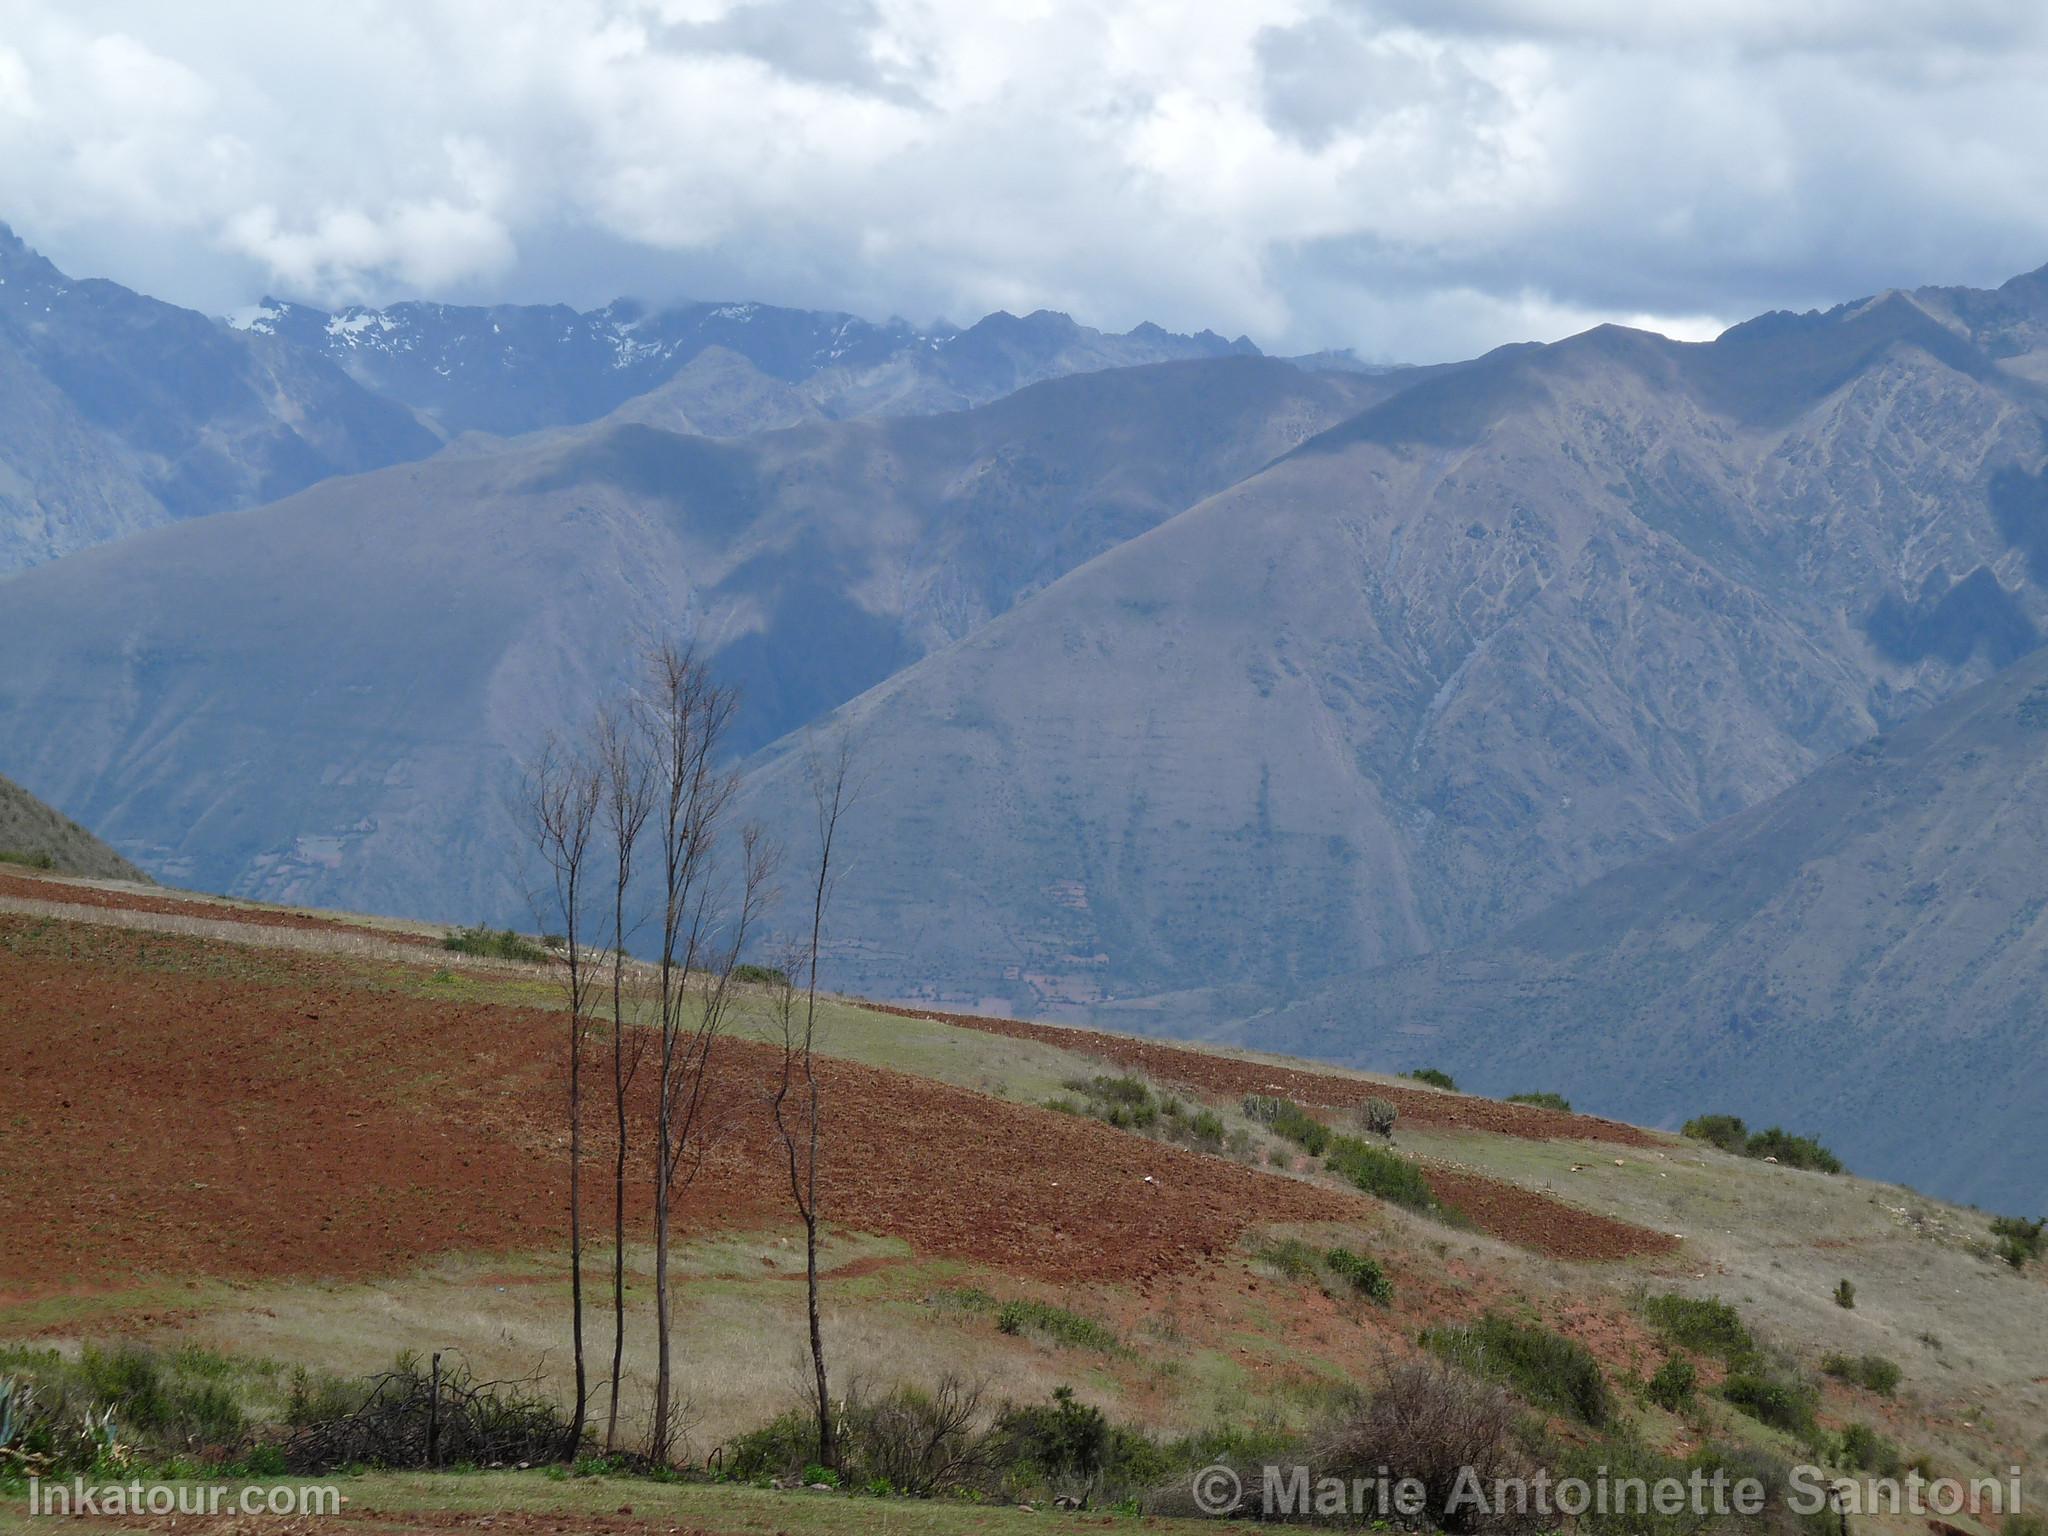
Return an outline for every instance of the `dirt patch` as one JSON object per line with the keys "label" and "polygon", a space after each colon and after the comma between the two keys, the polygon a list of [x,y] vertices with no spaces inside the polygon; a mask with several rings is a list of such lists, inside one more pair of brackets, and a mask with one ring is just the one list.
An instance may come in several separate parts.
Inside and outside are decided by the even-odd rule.
{"label": "dirt patch", "polygon": [[[12,1171],[0,1184],[0,1289],[27,1298],[170,1275],[357,1277],[408,1270],[442,1251],[525,1252],[562,1242],[567,1220],[560,1115],[564,1019],[541,1011],[414,998],[351,986],[323,957],[261,951],[262,980],[217,964],[230,946],[74,924],[68,956],[0,944],[0,1165]],[[1096,1123],[889,1071],[833,1061],[823,1071],[831,1134],[824,1180],[826,1207],[861,1229],[902,1238],[922,1253],[973,1260],[1046,1281],[1129,1280],[1184,1268],[1228,1251],[1254,1223],[1369,1220],[1372,1202],[1132,1137]],[[781,1219],[787,1212],[766,1107],[778,1056],[766,1047],[729,1040],[721,1045],[713,1100],[722,1107],[719,1141],[678,1213],[690,1232]],[[609,1187],[593,1175],[588,1222],[608,1225]],[[588,1165],[595,1176],[610,1150],[593,1127]],[[0,917],[0,941],[30,920]]]}
{"label": "dirt patch", "polygon": [[1607,1261],[1668,1254],[1681,1247],[1678,1238],[1578,1208],[1544,1194],[1475,1173],[1427,1165],[1423,1171],[1433,1193],[1479,1229],[1495,1237],[1547,1257],[1577,1261]]}
{"label": "dirt patch", "polygon": [[9,870],[0,870],[0,895],[108,910],[120,910],[319,932],[333,932],[432,949],[439,947],[439,941],[430,936],[383,928],[288,910],[122,890],[113,890],[68,880],[40,878]]}
{"label": "dirt patch", "polygon": [[1215,1097],[1238,1098],[1251,1093],[1276,1093],[1319,1108],[1352,1108],[1375,1096],[1392,1102],[1407,1123],[1443,1129],[1475,1131],[1535,1140],[1593,1140],[1634,1147],[1659,1146],[1659,1138],[1635,1126],[1594,1117],[1450,1093],[1403,1088],[1313,1071],[1239,1060],[1152,1040],[1072,1027],[863,1002],[864,1007],[909,1018],[926,1019],[1018,1039],[1031,1040],[1100,1057],[1158,1080]]}

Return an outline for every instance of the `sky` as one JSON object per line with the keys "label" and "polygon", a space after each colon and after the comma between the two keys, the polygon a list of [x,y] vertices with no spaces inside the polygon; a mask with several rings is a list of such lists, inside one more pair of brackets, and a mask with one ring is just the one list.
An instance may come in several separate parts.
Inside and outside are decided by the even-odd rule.
{"label": "sky", "polygon": [[2048,8],[2030,0],[810,0],[324,0],[318,7],[249,0],[0,0],[0,219],[64,268],[224,315],[268,293],[329,305],[427,296],[461,302],[749,299],[927,321],[1051,307],[1102,327],[1212,328],[1285,353],[1348,346],[1369,357],[1426,363],[1620,320],[1695,340],[1765,309],[1821,307],[1896,285],[1992,284],[2048,261]]}

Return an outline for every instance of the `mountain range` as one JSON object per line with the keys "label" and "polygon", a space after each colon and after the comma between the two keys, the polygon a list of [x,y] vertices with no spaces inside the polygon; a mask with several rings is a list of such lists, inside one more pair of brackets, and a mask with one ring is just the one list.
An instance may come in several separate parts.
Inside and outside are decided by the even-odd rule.
{"label": "mountain range", "polygon": [[264,336],[249,334],[101,280],[72,281],[0,224],[0,575],[163,523],[276,499],[325,478],[423,457],[440,442],[404,405],[364,389],[326,359]]}
{"label": "mountain range", "polygon": [[[869,995],[1231,1038],[1400,1068],[1439,1058],[1485,1085],[1550,1087],[1653,1121],[1711,1109],[1786,1116],[1892,1171],[1986,1198],[2039,1189],[2037,1164],[2008,1149],[2026,1106],[1968,1086],[2039,1050],[2025,857],[2036,823],[1993,793],[2031,738],[2005,730],[2048,617],[2048,277],[2038,272],[1991,291],[1935,287],[1750,321],[1703,345],[1612,327],[1446,367],[1374,371],[1145,328],[1114,338],[1045,314],[932,331],[758,307],[317,310],[271,302],[207,344],[294,359],[447,445],[313,483],[266,505],[185,519],[40,565],[0,584],[0,764],[160,877],[248,896],[431,916],[529,921],[505,796],[540,733],[626,680],[641,636],[677,630],[746,694],[747,810],[801,845],[804,755],[820,733],[853,732],[863,771],[832,928],[831,982]],[[1897,1062],[1911,1061],[1933,1112],[1983,1121],[1939,1150],[1866,1122]],[[1861,833],[1838,777],[1875,750],[1902,775]],[[1755,887],[1740,910],[1713,905],[1738,873]],[[1806,843],[1766,829],[1775,814],[1818,829]],[[1990,817],[2003,839],[1939,838]],[[1794,1083],[1816,1061],[1833,1086]]]}
{"label": "mountain range", "polygon": [[1105,334],[1050,310],[1019,317],[998,311],[964,330],[946,325],[923,331],[897,319],[880,326],[848,314],[795,310],[757,303],[697,303],[656,310],[625,300],[589,313],[558,305],[467,307],[422,302],[330,312],[268,298],[236,323],[248,332],[281,338],[342,368],[368,389],[411,406],[446,432],[482,431],[506,435],[595,420],[662,386],[691,401],[697,391],[677,378],[709,350],[743,361],[752,375],[783,387],[779,416],[733,424],[740,431],[787,425],[804,418],[927,414],[984,404],[1033,383],[1078,372],[1204,357],[1259,354],[1246,337],[1230,343],[1210,331],[1184,337],[1147,323],[1124,335]]}
{"label": "mountain range", "polygon": [[725,677],[747,689],[740,746],[789,732],[1341,418],[1384,385],[1358,374],[1309,375],[1279,360],[1231,357],[1078,376],[1032,387],[982,409],[931,417],[818,424],[726,442],[687,437],[628,421],[519,439],[499,453],[456,454],[318,486],[273,506],[180,524],[47,565],[10,580],[0,611],[0,652],[15,660],[0,684],[1,755],[28,781],[166,878],[214,889],[375,910],[527,918],[509,862],[502,800],[518,755],[620,678],[640,637],[685,624]]}

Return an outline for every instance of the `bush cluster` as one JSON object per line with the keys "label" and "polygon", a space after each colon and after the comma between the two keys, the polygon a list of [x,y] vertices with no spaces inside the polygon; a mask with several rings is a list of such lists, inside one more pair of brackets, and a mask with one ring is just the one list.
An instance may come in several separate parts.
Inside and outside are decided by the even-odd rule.
{"label": "bush cluster", "polygon": [[1121,1348],[1121,1341],[1113,1329],[1100,1321],[1052,1304],[1030,1299],[1015,1299],[997,1304],[996,1325],[1000,1332],[1015,1336],[1032,1336],[1070,1347],[1089,1349],[1112,1354]]}
{"label": "bush cluster", "polygon": [[1650,1402],[1671,1412],[1679,1412],[1691,1406],[1695,1399],[1698,1375],[1696,1365],[1683,1355],[1673,1355],[1648,1379],[1643,1393]]}
{"label": "bush cluster", "polygon": [[1752,1134],[1740,1116],[1716,1114],[1700,1116],[1687,1122],[1681,1129],[1686,1137],[1715,1146],[1725,1152],[1760,1160],[1770,1158],[1785,1166],[1831,1174],[1844,1172],[1844,1164],[1830,1150],[1812,1138],[1794,1135],[1776,1126]]}
{"label": "bush cluster", "polygon": [[1324,1250],[1302,1240],[1290,1237],[1271,1240],[1257,1249],[1256,1258],[1287,1279],[1319,1282],[1331,1295],[1356,1294],[1382,1306],[1392,1303],[1393,1283],[1377,1260],[1338,1246]]}
{"label": "bush cluster", "polygon": [[1830,1354],[1823,1360],[1822,1369],[1827,1375],[1862,1387],[1878,1395],[1889,1396],[1894,1393],[1902,1378],[1902,1368],[1895,1362],[1883,1356],[1868,1354],[1858,1357]]}
{"label": "bush cluster", "polygon": [[2031,1260],[2039,1260],[2048,1246],[2048,1218],[2028,1219],[1998,1215],[1991,1220],[1990,1229],[1996,1241],[1998,1255],[2014,1269],[2021,1269]]}
{"label": "bush cluster", "polygon": [[1569,1100],[1560,1094],[1549,1091],[1540,1091],[1510,1095],[1505,1102],[1549,1109],[1568,1113],[1572,1111],[1572,1106]]}
{"label": "bush cluster", "polygon": [[1427,1348],[1475,1373],[1508,1384],[1533,1404],[1554,1408],[1596,1429],[1607,1423],[1612,1410],[1611,1395],[1597,1361],[1584,1346],[1536,1323],[1521,1322],[1490,1312],[1468,1327],[1425,1330],[1421,1340]]}
{"label": "bush cluster", "polygon": [[1888,1478],[1897,1477],[1903,1469],[1903,1459],[1896,1445],[1866,1423],[1849,1424],[1842,1433],[1839,1451],[1839,1461],[1844,1467]]}
{"label": "bush cluster", "polygon": [[1647,1297],[1642,1308],[1651,1325],[1670,1343],[1721,1359],[1730,1365],[1754,1353],[1757,1346],[1734,1307],[1718,1299],[1701,1299],[1672,1294]]}
{"label": "bush cluster", "polygon": [[72,1359],[50,1350],[16,1346],[0,1354],[0,1464],[45,1472],[82,1472],[117,1464],[138,1450],[158,1456],[229,1453],[240,1447],[249,1423],[227,1359],[192,1347],[164,1354],[129,1343],[107,1351],[89,1346]]}
{"label": "bush cluster", "polygon": [[1325,1261],[1332,1273],[1348,1283],[1352,1290],[1379,1305],[1389,1305],[1393,1297],[1393,1284],[1381,1265],[1372,1257],[1356,1254],[1342,1247],[1334,1247],[1325,1254]]}
{"label": "bush cluster", "polygon": [[1099,1119],[1114,1127],[1154,1136],[1208,1153],[1247,1150],[1234,1145],[1220,1116],[1206,1107],[1191,1107],[1175,1095],[1156,1093],[1150,1085],[1133,1076],[1099,1076],[1069,1079],[1062,1085],[1072,1097],[1053,1099],[1046,1107]]}
{"label": "bush cluster", "polygon": [[1451,1074],[1435,1068],[1419,1068],[1405,1074],[1409,1079],[1448,1091],[1456,1091],[1457,1086],[1455,1080]]}
{"label": "bush cluster", "polygon": [[1224,1455],[1268,1449],[1241,1439],[1204,1437],[1163,1444],[1110,1420],[1099,1409],[1079,1401],[1070,1387],[1056,1387],[1050,1402],[1038,1404],[991,1403],[980,1386],[949,1374],[930,1387],[899,1383],[876,1391],[858,1383],[848,1392],[838,1415],[835,1444],[840,1466],[830,1473],[813,1465],[816,1448],[815,1426],[807,1411],[793,1410],[727,1444],[725,1474],[743,1481],[828,1482],[878,1495],[923,1498],[953,1496],[982,1501],[1022,1498],[1042,1490],[1097,1500],[1133,1495]]}
{"label": "bush cluster", "polygon": [[1643,1303],[1644,1315],[1668,1343],[1718,1358],[1729,1370],[1720,1395],[1742,1412],[1759,1421],[1812,1440],[1817,1434],[1814,1413],[1818,1395],[1814,1386],[1767,1358],[1733,1307],[1717,1299],[1700,1299],[1667,1294],[1649,1297]]}
{"label": "bush cluster", "polygon": [[1361,1191],[1425,1213],[1442,1214],[1441,1208],[1416,1164],[1360,1138],[1335,1132],[1292,1100],[1268,1095],[1251,1095],[1242,1102],[1245,1114],[1314,1156],[1322,1157],[1328,1170],[1350,1181]]}
{"label": "bush cluster", "polygon": [[1329,1170],[1349,1180],[1363,1192],[1424,1213],[1438,1213],[1439,1204],[1418,1166],[1394,1153],[1351,1137],[1332,1135],[1329,1141],[1324,1163]]}
{"label": "bush cluster", "polygon": [[494,930],[482,924],[445,934],[442,943],[443,950],[479,957],[509,960],[537,964],[544,963],[548,958],[547,950],[532,940],[509,929]]}
{"label": "bush cluster", "polygon": [[1247,1118],[1266,1127],[1312,1156],[1322,1156],[1328,1147],[1333,1134],[1328,1126],[1290,1099],[1276,1096],[1255,1094],[1246,1096],[1242,1103],[1242,1109]]}

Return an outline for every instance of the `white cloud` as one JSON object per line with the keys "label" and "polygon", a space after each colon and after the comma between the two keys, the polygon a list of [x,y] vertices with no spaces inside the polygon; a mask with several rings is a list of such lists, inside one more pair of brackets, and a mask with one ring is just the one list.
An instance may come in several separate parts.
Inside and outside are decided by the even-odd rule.
{"label": "white cloud", "polygon": [[316,14],[249,0],[10,1],[0,60],[0,214],[61,263],[222,312],[269,286],[319,300],[435,296],[600,301],[618,290],[827,304],[923,318],[1050,305],[1100,324],[1209,325],[1283,347],[1341,346],[1426,361],[1613,318],[1693,335],[1766,307],[1830,302],[1896,283],[1990,281],[2048,260],[2047,36],[2038,6],[1989,0],[1733,0],[1668,7],[1631,0],[832,0],[337,0]]}

